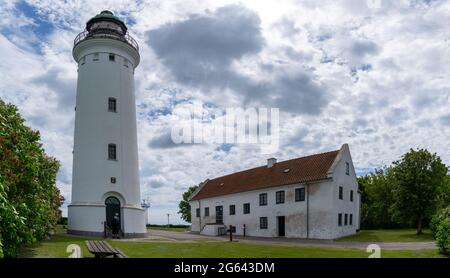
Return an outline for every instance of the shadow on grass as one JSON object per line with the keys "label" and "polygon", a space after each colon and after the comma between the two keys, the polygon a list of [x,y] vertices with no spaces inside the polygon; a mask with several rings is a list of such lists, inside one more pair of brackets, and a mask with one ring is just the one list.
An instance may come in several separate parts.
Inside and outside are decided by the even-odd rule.
{"label": "shadow on grass", "polygon": [[36,248],[39,248],[39,244],[34,244],[30,245],[27,245],[20,248],[18,255],[19,258],[33,258],[37,256]]}

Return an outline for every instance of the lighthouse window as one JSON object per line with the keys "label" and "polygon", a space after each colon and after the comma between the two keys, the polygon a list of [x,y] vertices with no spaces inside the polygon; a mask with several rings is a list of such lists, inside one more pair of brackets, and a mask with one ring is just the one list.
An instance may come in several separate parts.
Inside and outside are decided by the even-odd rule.
{"label": "lighthouse window", "polygon": [[98,61],[99,59],[99,54],[98,53],[94,53],[93,60],[94,61]]}
{"label": "lighthouse window", "polygon": [[114,98],[109,98],[108,101],[108,111],[111,112],[117,112],[117,110],[116,99]]}
{"label": "lighthouse window", "polygon": [[108,159],[110,160],[114,160],[118,159],[116,157],[116,145],[114,144],[109,144],[108,147]]}
{"label": "lighthouse window", "polygon": [[115,55],[111,53],[109,55],[109,61],[115,61]]}
{"label": "lighthouse window", "polygon": [[124,64],[123,65],[128,68],[128,62],[125,58],[124,60]]}
{"label": "lighthouse window", "polygon": [[80,62],[82,66],[83,65],[85,64],[85,57],[81,58]]}

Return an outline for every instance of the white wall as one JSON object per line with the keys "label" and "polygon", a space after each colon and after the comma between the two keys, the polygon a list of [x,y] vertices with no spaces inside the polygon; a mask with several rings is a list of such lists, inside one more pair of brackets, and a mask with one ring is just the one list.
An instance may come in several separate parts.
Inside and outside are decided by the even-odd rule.
{"label": "white wall", "polygon": [[145,212],[141,209],[130,207],[126,207],[122,209],[123,219],[123,231],[129,236],[137,235],[141,235],[146,232],[146,226],[141,224],[144,222],[145,224]]}
{"label": "white wall", "polygon": [[[334,199],[333,197],[335,211],[335,215],[333,221],[334,222],[333,226],[337,227],[334,237],[336,238],[354,234],[358,228],[359,210],[358,184],[357,183],[356,175],[350,152],[346,144],[340,153],[342,157],[333,172],[334,188]],[[345,214],[349,215],[353,213],[353,225],[349,225],[345,226],[344,222]],[[343,200],[339,200],[338,196],[339,194],[339,186],[343,186]],[[337,226],[338,220],[338,213],[342,213],[342,226]],[[346,174],[346,162],[350,163],[349,175]],[[353,202],[350,201],[350,191],[353,190]]]}
{"label": "white wall", "polygon": [[68,229],[78,231],[86,231],[96,233],[100,236],[104,231],[104,227],[102,219],[104,218],[105,212],[105,205],[93,205],[89,206],[69,206],[68,215]]}

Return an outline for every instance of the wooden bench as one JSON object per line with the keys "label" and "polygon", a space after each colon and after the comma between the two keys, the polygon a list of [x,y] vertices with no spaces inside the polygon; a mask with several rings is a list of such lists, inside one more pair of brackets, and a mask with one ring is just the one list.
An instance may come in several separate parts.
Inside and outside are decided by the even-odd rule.
{"label": "wooden bench", "polygon": [[129,258],[128,256],[119,249],[117,248],[115,248],[118,253],[117,254],[117,258]]}
{"label": "wooden bench", "polygon": [[87,248],[89,252],[93,254],[95,258],[104,258],[109,256],[113,256],[115,258],[128,258],[128,256],[118,249],[113,247],[105,241],[93,240],[87,240],[86,243]]}

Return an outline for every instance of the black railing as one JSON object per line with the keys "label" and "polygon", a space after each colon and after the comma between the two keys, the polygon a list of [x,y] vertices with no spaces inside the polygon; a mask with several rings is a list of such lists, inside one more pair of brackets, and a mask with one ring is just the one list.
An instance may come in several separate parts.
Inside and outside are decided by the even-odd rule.
{"label": "black railing", "polygon": [[108,38],[117,40],[122,41],[128,44],[134,48],[135,50],[139,51],[139,47],[138,44],[128,33],[122,34],[117,31],[109,29],[97,29],[89,32],[86,30],[77,35],[77,36],[74,41],[74,46],[75,46],[81,42],[89,39],[98,38]]}

